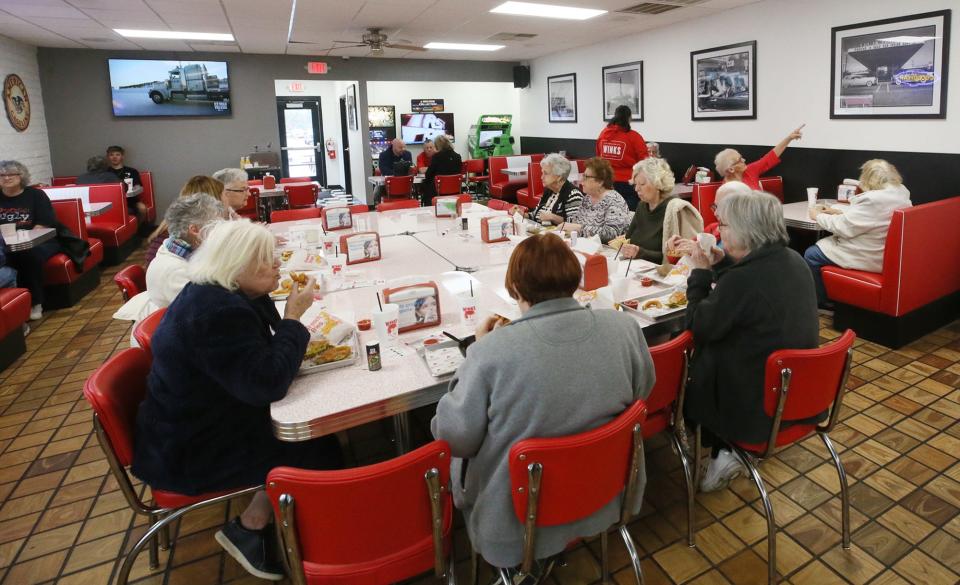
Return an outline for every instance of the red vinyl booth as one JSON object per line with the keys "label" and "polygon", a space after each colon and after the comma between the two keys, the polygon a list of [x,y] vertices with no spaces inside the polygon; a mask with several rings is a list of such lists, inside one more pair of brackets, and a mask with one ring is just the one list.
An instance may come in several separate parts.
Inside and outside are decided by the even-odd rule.
{"label": "red vinyl booth", "polygon": [[473,193],[478,193],[480,184],[489,181],[489,176],[484,174],[486,162],[485,159],[468,159],[463,161],[462,165],[462,169],[466,179],[467,190]]}
{"label": "red vinyl booth", "polygon": [[[104,260],[105,248],[101,241],[89,235],[82,206],[79,199],[51,201],[57,220],[68,228],[73,234],[88,241],[90,245],[90,253],[84,262],[81,271],[62,251],[49,258],[44,266],[44,290],[45,294],[44,309],[53,309],[71,306],[97,287],[100,279],[99,265]],[[119,190],[119,185],[114,186]]]}
{"label": "red vinyl booth", "polygon": [[127,302],[129,299],[146,290],[145,275],[145,269],[140,265],[134,264],[126,267],[118,272],[114,277],[114,281],[119,288],[124,302]]}
{"label": "red vinyl booth", "polygon": [[531,162],[528,166],[528,186],[517,191],[517,202],[525,207],[529,209],[534,209],[539,203],[544,191],[542,176],[542,168],[539,162]]}
{"label": "red vinyl booth", "polygon": [[286,178],[281,178],[279,181],[280,184],[297,183],[306,183],[314,180],[310,177],[290,177]]}
{"label": "red vinyl booth", "polygon": [[300,208],[302,209],[278,210],[271,212],[270,221],[273,223],[291,221],[313,219],[320,218],[321,212],[320,208]]}
{"label": "red vinyl booth", "polygon": [[304,185],[285,185],[283,189],[287,197],[290,209],[316,207],[316,203],[319,196],[319,187],[315,184],[312,183]]}
{"label": "red vinyl booth", "polygon": [[32,302],[29,290],[21,288],[0,288],[0,372],[5,369],[24,353],[26,349],[22,325],[28,321]]}
{"label": "red vinyl booth", "polygon": [[146,225],[152,225],[156,222],[157,214],[153,180],[151,171],[141,171],[140,174],[143,191],[139,196],[140,202],[147,206],[147,216]]}
{"label": "red vinyl booth", "polygon": [[956,319],[960,314],[960,232],[955,227],[960,214],[960,196],[894,211],[886,240],[881,273],[874,273],[831,266],[823,267],[821,272],[828,297],[836,303],[834,329],[854,328],[860,337],[891,347],[897,348]]}
{"label": "red vinyl booth", "polygon": [[691,204],[700,212],[705,226],[715,223],[717,219],[715,214],[711,208],[715,201],[717,189],[723,184],[720,182],[713,182],[709,183],[695,183],[692,185]]}
{"label": "red vinyl booth", "polygon": [[102,241],[104,248],[103,264],[112,266],[123,262],[136,247],[138,241],[133,237],[137,234],[138,223],[136,217],[129,214],[126,198],[123,191],[123,186],[119,184],[89,186],[89,202],[109,202],[113,205],[105,213],[87,219],[88,232],[92,236]]}
{"label": "red vinyl booth", "polygon": [[760,190],[773,195],[777,197],[782,203],[784,199],[783,196],[783,180],[781,176],[771,176],[769,177],[761,177],[759,180]]}
{"label": "red vinyl booth", "polygon": [[260,190],[258,187],[250,187],[249,195],[244,205],[241,209],[237,210],[237,214],[253,221],[261,221]]}
{"label": "red vinyl booth", "polygon": [[61,186],[75,185],[76,183],[77,176],[62,176],[60,177],[53,177],[52,182],[52,186],[56,187]]}

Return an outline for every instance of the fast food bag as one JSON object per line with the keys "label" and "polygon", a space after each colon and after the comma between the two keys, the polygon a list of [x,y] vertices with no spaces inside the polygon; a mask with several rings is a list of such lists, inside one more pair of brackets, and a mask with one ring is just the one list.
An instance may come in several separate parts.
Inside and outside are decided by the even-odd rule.
{"label": "fast food bag", "polygon": [[354,338],[356,331],[355,327],[349,322],[335,316],[323,309],[318,305],[314,305],[304,313],[300,320],[306,327],[310,334],[310,341],[301,366],[301,370],[314,368],[318,366],[340,362],[344,365],[349,365],[355,357]]}

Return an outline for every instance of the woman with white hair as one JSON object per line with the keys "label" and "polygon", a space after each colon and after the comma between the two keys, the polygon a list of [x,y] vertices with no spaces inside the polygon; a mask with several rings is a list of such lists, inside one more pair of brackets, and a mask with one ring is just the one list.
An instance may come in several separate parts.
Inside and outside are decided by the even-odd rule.
{"label": "woman with white hair", "polygon": [[[152,361],[146,397],[137,414],[133,473],[153,488],[191,495],[246,487],[263,483],[268,470],[281,465],[318,469],[341,466],[340,449],[333,435],[304,443],[281,442],[273,436],[269,404],[283,398],[298,371],[311,336],[299,319],[313,302],[313,277],[301,288],[294,282],[282,318],[267,295],[279,285],[279,262],[274,257],[274,238],[266,228],[245,220],[218,222],[189,261],[189,281],[167,310],[152,339]],[[259,491],[244,512],[216,534],[217,541],[253,575],[274,580],[282,579],[282,569],[272,556],[274,547],[266,546],[272,514],[267,496]]]}
{"label": "woman with white hair", "polygon": [[548,221],[556,225],[562,224],[580,208],[583,193],[568,178],[572,168],[571,162],[560,154],[552,153],[545,156],[540,162],[544,191],[535,209],[530,212],[529,217],[535,221],[540,222]]}
{"label": "woman with white hair", "polygon": [[778,164],[783,153],[792,141],[802,139],[803,124],[788,135],[763,157],[749,165],[737,150],[730,148],[721,151],[715,158],[715,167],[723,182],[740,181],[748,185],[751,189],[760,190],[759,179],[763,174]]}
{"label": "woman with white hair", "polygon": [[821,275],[821,267],[828,265],[836,265],[845,268],[877,273],[881,272],[886,239],[893,211],[912,206],[909,190],[903,185],[901,176],[894,165],[882,159],[871,159],[861,165],[860,189],[864,192],[850,197],[850,205],[836,208],[814,207],[809,210],[810,218],[816,221],[819,227],[833,234],[820,240],[805,251],[804,256],[812,272],[816,286],[818,303],[821,308],[832,309],[832,304],[828,300]]}
{"label": "woman with white hair", "polygon": [[692,238],[703,229],[703,218],[689,202],[671,195],[676,181],[667,161],[660,158],[649,157],[634,164],[632,182],[641,202],[625,234],[627,241],[621,248],[621,255],[625,258],[638,258],[657,263],[662,262],[670,241],[675,237],[684,238]]}
{"label": "woman with white hair", "polygon": [[248,183],[248,174],[244,170],[237,168],[226,168],[213,173],[212,177],[221,182],[224,186],[219,200],[223,204],[226,211],[226,218],[232,220],[240,217],[236,212],[245,206],[250,195],[250,191]]}
{"label": "woman with white hair", "polygon": [[[701,483],[701,491],[720,490],[743,471],[739,462],[724,444],[731,441],[762,443],[768,439],[772,421],[764,412],[764,365],[771,352],[782,349],[808,349],[817,347],[819,332],[814,286],[809,270],[800,255],[787,246],[788,238],[779,201],[770,194],[755,192],[730,194],[720,202],[717,212],[725,246],[723,250],[713,247],[707,255],[699,246],[692,246],[690,258],[693,268],[687,284],[687,323],[694,336],[695,347],[690,364],[684,413],[688,420],[701,425],[705,444],[713,448],[713,457]],[[730,263],[725,269],[715,271],[710,268],[725,257]],[[822,420],[827,413],[822,413],[811,420]]]}

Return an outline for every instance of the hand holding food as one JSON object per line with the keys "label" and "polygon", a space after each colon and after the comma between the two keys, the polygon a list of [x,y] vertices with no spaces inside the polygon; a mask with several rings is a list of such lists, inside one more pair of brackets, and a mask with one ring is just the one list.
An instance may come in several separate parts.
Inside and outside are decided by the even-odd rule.
{"label": "hand holding food", "polygon": [[639,255],[640,251],[640,247],[636,245],[628,243],[622,245],[620,252],[621,257],[627,259],[631,259],[635,258]]}
{"label": "hand holding food", "polygon": [[691,251],[690,258],[690,262],[694,268],[701,269],[708,269],[712,266],[711,259],[707,257],[706,253],[700,247],[695,245]]}
{"label": "hand holding food", "polygon": [[606,244],[610,247],[616,250],[620,250],[623,245],[627,243],[626,235],[621,234],[611,240]]}
{"label": "hand holding food", "polygon": [[299,320],[302,315],[312,304],[314,300],[314,288],[316,284],[314,277],[309,277],[303,287],[298,282],[294,282],[287,299],[284,315],[284,319],[292,319]]}

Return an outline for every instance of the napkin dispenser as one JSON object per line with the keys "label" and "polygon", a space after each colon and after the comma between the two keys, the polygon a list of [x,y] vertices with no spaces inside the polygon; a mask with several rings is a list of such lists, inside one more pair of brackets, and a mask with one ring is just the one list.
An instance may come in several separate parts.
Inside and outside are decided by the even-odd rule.
{"label": "napkin dispenser", "polygon": [[436,283],[431,281],[393,288],[388,288],[383,291],[383,296],[386,303],[399,305],[398,333],[404,333],[412,330],[440,325],[441,321],[441,312],[439,291]]}
{"label": "napkin dispenser", "polygon": [[513,219],[507,215],[499,215],[491,217],[485,217],[481,219],[481,238],[483,242],[490,243],[508,241],[508,236],[515,234]]}
{"label": "napkin dispenser", "polygon": [[599,254],[589,254],[581,252],[577,250],[573,250],[576,257],[581,266],[581,272],[580,289],[587,291],[592,291],[603,287],[608,284],[608,271],[606,258]]}
{"label": "napkin dispenser", "polygon": [[263,186],[265,190],[270,190],[276,188],[276,181],[274,176],[267,172],[263,177],[262,182],[263,180]]}
{"label": "napkin dispenser", "polygon": [[331,231],[349,229],[353,226],[352,217],[352,213],[349,207],[338,206],[340,207],[326,207],[321,210],[321,218],[323,227],[325,231]]}
{"label": "napkin dispenser", "polygon": [[347,258],[347,264],[351,265],[379,260],[382,259],[379,234],[376,232],[358,232],[340,236],[340,251],[346,254]]}
{"label": "napkin dispenser", "polygon": [[435,216],[438,217],[453,218],[460,214],[459,196],[440,196],[435,198]]}

